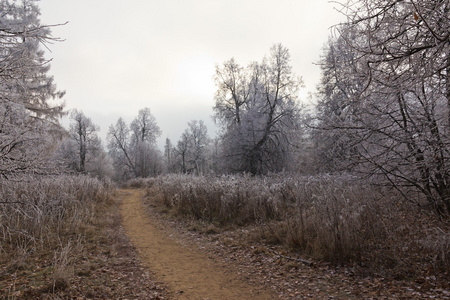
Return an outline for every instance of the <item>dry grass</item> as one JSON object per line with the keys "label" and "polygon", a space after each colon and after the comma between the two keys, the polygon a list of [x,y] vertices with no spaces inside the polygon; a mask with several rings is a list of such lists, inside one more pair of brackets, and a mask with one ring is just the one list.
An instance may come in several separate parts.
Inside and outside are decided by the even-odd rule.
{"label": "dry grass", "polygon": [[249,237],[271,243],[280,244],[309,258],[337,263],[353,264],[365,272],[375,272],[384,276],[392,276],[402,278],[414,277],[419,275],[442,274],[450,271],[450,227],[448,222],[439,220],[431,213],[412,206],[408,203],[402,202],[395,192],[373,186],[348,176],[337,177],[327,176],[306,177],[281,175],[264,177],[236,176],[222,177],[200,177],[177,175],[171,175],[147,181],[142,180],[135,186],[157,186],[161,195],[160,204],[167,211],[176,216],[196,220],[201,224],[213,224],[216,229],[250,225],[257,228]]}
{"label": "dry grass", "polygon": [[[84,238],[90,234],[88,229],[90,224],[95,224],[98,216],[97,211],[109,204],[114,188],[110,183],[82,176],[60,176],[52,177],[33,178],[22,182],[1,182],[0,197],[3,201],[0,205],[0,261],[2,266],[0,276],[0,291],[4,292],[8,298],[13,298],[22,292],[14,285],[14,278],[27,273],[33,278],[41,275],[50,279],[40,283],[40,290],[54,292],[68,287],[73,276],[73,259],[83,253]],[[38,267],[42,263],[45,267]]]}
{"label": "dry grass", "polygon": [[0,190],[1,200],[9,203],[0,205],[0,241],[1,245],[0,260],[0,299],[166,299],[166,291],[162,284],[152,280],[151,275],[137,258],[137,253],[129,241],[122,227],[119,209],[121,194],[109,183],[86,177],[59,176],[54,178],[41,178],[26,182],[3,185]]}
{"label": "dry grass", "polygon": [[144,178],[138,177],[140,178],[135,178],[127,180],[127,181],[122,183],[121,186],[123,188],[149,188],[153,186],[157,183],[158,180],[155,178]]}

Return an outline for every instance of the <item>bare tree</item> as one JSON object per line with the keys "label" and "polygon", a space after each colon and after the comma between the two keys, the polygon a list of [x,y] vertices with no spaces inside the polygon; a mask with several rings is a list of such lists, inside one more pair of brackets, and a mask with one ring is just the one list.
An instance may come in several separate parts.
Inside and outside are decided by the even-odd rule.
{"label": "bare tree", "polygon": [[166,138],[166,142],[164,148],[164,154],[166,166],[166,170],[169,174],[170,173],[176,172],[176,149],[172,144],[171,140],[168,138]]}
{"label": "bare tree", "polygon": [[177,145],[176,152],[176,158],[179,168],[182,173],[195,173],[196,175],[203,174],[206,170],[208,157],[208,148],[210,141],[207,134],[207,128],[203,121],[192,120],[188,123],[188,127],[182,135]]}
{"label": "bare tree", "polygon": [[136,177],[147,177],[151,175],[156,175],[161,172],[161,164],[159,154],[156,148],[156,139],[160,136],[161,131],[156,121],[149,108],[146,108],[139,110],[138,115],[132,122],[130,126],[131,132],[131,140],[130,145],[132,154],[134,158],[134,172]]}
{"label": "bare tree", "polygon": [[110,159],[104,150],[100,139],[98,136],[99,127],[93,123],[91,119],[85,116],[83,111],[73,110],[70,117],[72,121],[69,129],[68,136],[62,143],[57,151],[56,156],[64,165],[73,171],[101,178],[106,177],[112,177],[113,172],[112,163]]}
{"label": "bare tree", "polygon": [[412,195],[418,193],[441,214],[450,213],[450,104],[450,74],[450,21],[449,17],[450,5],[448,1],[397,1],[393,0],[381,1],[359,0],[344,4],[343,12],[349,17],[346,24],[338,28],[349,52],[353,53],[353,69],[341,74],[338,79],[351,78],[357,89],[349,98],[346,118],[340,120],[332,126],[337,130],[352,138],[349,144],[353,149],[352,156],[348,159],[355,165],[354,170],[383,181],[398,189],[408,199],[418,199]]}
{"label": "bare tree", "polygon": [[101,143],[99,138],[97,134],[99,127],[92,122],[90,118],[86,117],[82,111],[73,110],[71,114],[72,123],[69,131],[71,138],[75,141],[78,148],[77,155],[79,159],[76,167],[77,171],[82,173],[86,173],[86,159],[89,154],[94,154],[101,149]]}
{"label": "bare tree", "polygon": [[114,167],[116,175],[120,180],[131,178],[133,177],[135,167],[133,162],[131,156],[129,145],[129,134],[130,132],[128,126],[122,118],[119,118],[115,125],[110,125],[107,138],[108,140],[108,146],[109,154],[113,160]]}
{"label": "bare tree", "polygon": [[222,68],[216,67],[215,81],[218,88],[215,98],[216,103],[214,109],[216,113],[216,119],[221,121],[229,126],[233,124],[241,125],[241,109],[246,103],[250,95],[250,82],[249,75],[233,58],[225,62]]}
{"label": "bare tree", "polygon": [[194,166],[195,172],[198,175],[204,173],[206,167],[207,157],[207,148],[210,141],[208,137],[207,130],[206,126],[202,120],[198,121],[194,120],[188,123],[189,129],[191,136],[191,162]]}
{"label": "bare tree", "polygon": [[352,162],[351,157],[355,155],[355,150],[352,146],[355,140],[351,129],[354,124],[352,123],[353,117],[357,112],[353,102],[357,94],[364,89],[364,82],[358,75],[359,62],[357,58],[357,53],[347,45],[346,40],[354,38],[351,31],[346,27],[342,26],[340,30],[340,36],[336,38],[330,38],[324,49],[324,53],[319,64],[322,70],[322,76],[320,84],[318,86],[318,103],[316,107],[318,124],[313,124],[312,136],[315,143],[316,154],[319,164],[316,166],[322,171],[350,170],[352,167]]}
{"label": "bare tree", "polygon": [[156,138],[160,135],[161,131],[157,125],[155,119],[148,108],[144,108],[139,111],[138,115],[133,121],[129,127],[121,117],[118,121],[115,126],[111,125],[108,134],[108,146],[109,152],[113,160],[117,176],[121,179],[127,179],[137,177],[143,177],[156,176],[162,172],[162,156],[156,148]]}
{"label": "bare tree", "polygon": [[149,143],[153,145],[156,143],[156,139],[160,136],[161,132],[160,128],[157,124],[155,117],[151,113],[150,108],[146,108],[139,110],[138,115],[133,121],[130,126],[130,128],[133,134],[132,139],[134,143],[141,142]]}
{"label": "bare tree", "polygon": [[183,173],[188,173],[192,172],[192,170],[188,165],[188,159],[190,144],[190,139],[188,131],[186,130],[182,135],[180,139],[177,144],[176,153],[176,157],[178,166],[182,174]]}
{"label": "bare tree", "polygon": [[301,80],[292,73],[292,69],[289,64],[290,58],[289,51],[279,43],[271,48],[270,56],[261,63],[253,63],[246,69],[242,69],[233,60],[226,62],[222,70],[217,66],[216,75],[216,84],[218,88],[216,96],[216,104],[214,108],[217,120],[221,123],[223,129],[222,144],[224,158],[228,162],[228,169],[236,171],[246,171],[256,175],[270,171],[279,171],[290,166],[299,142],[300,126],[300,106],[298,102],[298,96]]}

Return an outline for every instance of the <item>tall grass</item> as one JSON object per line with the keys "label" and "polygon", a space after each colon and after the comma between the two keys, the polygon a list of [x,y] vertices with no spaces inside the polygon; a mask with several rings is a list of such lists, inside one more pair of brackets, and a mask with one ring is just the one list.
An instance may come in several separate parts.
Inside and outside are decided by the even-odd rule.
{"label": "tall grass", "polygon": [[242,176],[198,177],[183,175],[170,175],[147,181],[141,181],[141,185],[157,185],[162,196],[163,205],[172,210],[174,214],[212,223],[218,226],[243,225],[257,224],[259,229],[256,235],[267,242],[281,244],[314,258],[335,262],[356,263],[361,265],[369,264],[379,269],[399,269],[406,276],[408,272],[416,272],[407,259],[414,257],[415,261],[435,270],[450,270],[450,235],[448,223],[439,221],[425,212],[402,201],[394,191],[376,187],[350,176],[301,176],[279,175],[260,177]]}
{"label": "tall grass", "polygon": [[54,285],[66,285],[63,279],[68,276],[69,257],[82,248],[82,241],[85,227],[89,224],[94,224],[97,217],[96,211],[109,201],[114,189],[110,183],[85,176],[63,176],[30,178],[20,182],[0,181],[0,262],[7,268],[6,273],[13,273],[20,269],[27,268],[42,257],[49,257],[53,266]]}

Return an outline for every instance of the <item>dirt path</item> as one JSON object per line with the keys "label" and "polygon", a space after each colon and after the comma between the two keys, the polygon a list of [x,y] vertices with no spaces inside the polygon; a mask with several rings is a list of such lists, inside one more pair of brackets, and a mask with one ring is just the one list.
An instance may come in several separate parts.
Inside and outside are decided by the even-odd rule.
{"label": "dirt path", "polygon": [[180,244],[166,231],[158,228],[156,221],[149,218],[142,202],[143,190],[123,190],[125,194],[121,209],[124,227],[131,241],[138,251],[142,260],[156,276],[159,280],[165,283],[171,289],[178,299],[273,299],[271,295],[260,287],[251,286],[234,274],[230,274],[221,269],[217,264],[199,251]]}

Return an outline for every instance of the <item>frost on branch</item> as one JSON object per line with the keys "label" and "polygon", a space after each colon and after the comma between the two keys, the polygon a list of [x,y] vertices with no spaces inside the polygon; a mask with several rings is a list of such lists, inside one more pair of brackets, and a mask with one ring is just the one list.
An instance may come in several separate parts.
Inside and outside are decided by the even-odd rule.
{"label": "frost on branch", "polygon": [[63,92],[57,91],[52,77],[48,75],[49,65],[41,48],[44,44],[56,39],[51,36],[49,26],[44,26],[40,24],[38,7],[31,1],[24,1],[20,3],[8,1],[0,1],[0,125],[0,176],[6,178],[23,173],[30,172],[34,173],[43,171],[43,162],[49,158],[56,138],[60,135],[60,127],[57,120],[63,113],[63,106],[52,101],[63,96]]}
{"label": "frost on branch", "polygon": [[216,103],[214,107],[215,117],[222,127],[222,161],[226,170],[234,172],[249,172],[253,174],[262,174],[291,168],[296,162],[301,134],[301,110],[298,101],[299,88],[301,87],[301,79],[295,76],[290,65],[290,55],[288,49],[277,43],[271,49],[270,56],[266,58],[260,63],[252,63],[246,68],[240,66],[232,59],[224,63],[223,67],[217,67],[215,79],[218,90],[215,97]]}
{"label": "frost on branch", "polygon": [[54,129],[52,125],[45,122],[39,119],[33,118],[29,115],[23,105],[12,103],[6,103],[2,102],[0,105],[0,176],[3,178],[9,178],[12,176],[26,172],[39,172],[43,171],[43,165],[48,159],[54,149],[55,137],[50,133]]}
{"label": "frost on branch", "polygon": [[320,129],[317,133],[316,140],[323,164],[339,170],[349,170],[371,178],[378,183],[389,185],[400,191],[406,199],[434,208],[439,215],[450,214],[450,17],[449,1],[376,1],[360,0],[345,3],[342,10],[349,20],[336,28],[339,35],[329,41],[321,62],[323,74],[319,90],[318,120]]}
{"label": "frost on branch", "polygon": [[159,175],[162,171],[162,156],[156,146],[156,138],[160,136],[161,131],[156,121],[149,108],[139,110],[138,115],[129,126],[126,123],[121,117],[114,125],[110,125],[108,133],[108,146],[109,154],[112,158],[117,178],[120,180],[141,177],[149,177]]}

